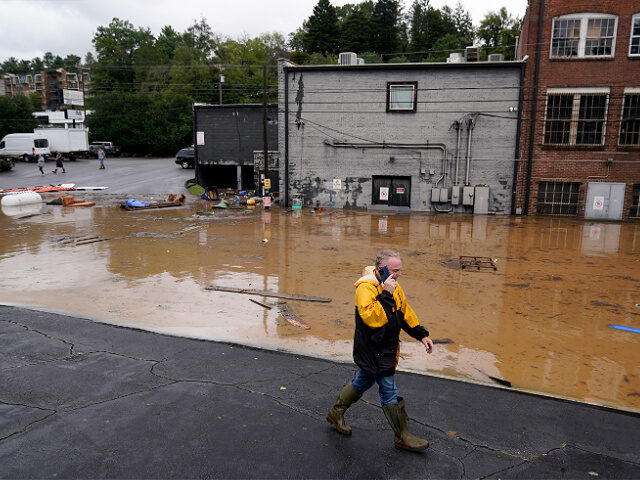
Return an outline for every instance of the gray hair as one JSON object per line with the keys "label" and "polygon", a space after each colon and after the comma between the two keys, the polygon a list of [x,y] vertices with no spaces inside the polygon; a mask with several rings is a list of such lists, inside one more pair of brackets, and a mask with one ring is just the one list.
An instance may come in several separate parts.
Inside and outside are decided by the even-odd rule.
{"label": "gray hair", "polygon": [[386,265],[389,258],[394,257],[400,259],[400,254],[393,250],[389,249],[385,249],[380,252],[377,257],[375,265],[377,269],[378,268]]}

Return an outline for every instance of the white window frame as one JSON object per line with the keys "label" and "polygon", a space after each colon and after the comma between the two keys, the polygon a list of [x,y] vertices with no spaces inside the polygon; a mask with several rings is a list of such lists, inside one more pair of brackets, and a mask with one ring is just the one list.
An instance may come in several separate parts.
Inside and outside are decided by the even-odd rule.
{"label": "white window frame", "polygon": [[[590,58],[613,58],[615,54],[616,41],[617,37],[618,16],[610,14],[596,13],[582,13],[578,14],[572,14],[555,17],[552,23],[550,49],[549,53],[550,58],[561,59]],[[614,25],[611,49],[611,54],[607,55],[585,55],[586,44],[588,29],[588,22],[593,19],[615,19]],[[580,20],[580,33],[578,41],[578,50],[576,56],[559,56],[553,54],[554,44],[553,31],[554,33],[556,21],[561,21],[564,20]]]}
{"label": "white window frame", "polygon": [[618,146],[624,146],[631,147],[640,146],[640,143],[635,144],[623,143],[620,142],[621,138],[622,126],[624,111],[625,99],[627,95],[640,95],[640,88],[636,87],[626,87],[624,90],[623,99],[621,107],[620,116],[620,120],[618,140]]}
{"label": "white window frame", "polygon": [[[387,83],[387,104],[386,106],[387,112],[404,112],[415,113],[417,110],[417,92],[418,86],[417,81],[391,81]],[[405,102],[397,101],[397,105],[394,105],[394,94],[393,92],[394,88],[407,89],[409,86],[412,89],[411,102],[407,107],[403,107],[398,104],[408,103],[410,102]]]}
{"label": "white window frame", "polygon": [[[634,35],[634,26],[637,21],[640,29],[640,13],[633,15],[631,25],[630,31],[629,52],[629,56],[634,57],[640,57],[640,32],[638,35]],[[638,53],[632,53],[632,44],[634,38],[638,38]]]}
{"label": "white window frame", "polygon": [[[596,88],[548,88],[546,92],[544,128],[543,131],[542,144],[546,146],[575,147],[587,147],[591,146],[595,147],[604,145],[606,140],[606,135],[608,113],[608,109],[610,98],[610,89],[607,87],[598,87]],[[604,114],[601,143],[597,144],[590,144],[576,143],[578,135],[578,128],[580,109],[580,101],[581,95],[601,95],[606,94],[605,110]],[[569,139],[569,143],[545,143],[548,121],[547,117],[549,97],[553,95],[573,95],[572,116],[570,123]]]}

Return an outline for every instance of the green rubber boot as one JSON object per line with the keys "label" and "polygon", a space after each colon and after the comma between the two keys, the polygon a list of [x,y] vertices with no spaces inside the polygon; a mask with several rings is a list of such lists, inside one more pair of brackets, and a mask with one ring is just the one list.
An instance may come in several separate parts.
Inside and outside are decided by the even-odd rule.
{"label": "green rubber boot", "polygon": [[395,435],[394,440],[394,444],[397,449],[402,449],[416,452],[426,450],[429,446],[429,442],[410,433],[407,428],[407,418],[403,408],[398,404],[387,404],[382,407],[386,417],[393,430]]}
{"label": "green rubber boot", "polygon": [[349,407],[349,406],[361,399],[362,393],[355,388],[351,382],[342,389],[334,405],[329,412],[326,418],[329,423],[333,424],[340,433],[346,435],[352,435],[352,428],[344,421],[344,414]]}

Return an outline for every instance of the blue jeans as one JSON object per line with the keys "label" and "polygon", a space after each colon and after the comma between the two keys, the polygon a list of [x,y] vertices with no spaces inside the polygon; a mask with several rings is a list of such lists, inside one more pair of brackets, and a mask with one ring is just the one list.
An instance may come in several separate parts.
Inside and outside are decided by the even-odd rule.
{"label": "blue jeans", "polygon": [[379,387],[379,394],[382,405],[393,404],[397,404],[398,390],[395,383],[395,379],[393,375],[389,376],[375,376],[360,370],[352,383],[357,390],[363,393],[371,387],[377,382]]}

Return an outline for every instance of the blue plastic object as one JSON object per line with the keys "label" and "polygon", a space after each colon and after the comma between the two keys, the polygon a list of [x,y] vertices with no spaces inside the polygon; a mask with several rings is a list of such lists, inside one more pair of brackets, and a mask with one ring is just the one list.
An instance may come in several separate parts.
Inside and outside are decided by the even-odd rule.
{"label": "blue plastic object", "polygon": [[617,325],[613,324],[609,324],[608,327],[609,327],[625,331],[628,331],[634,333],[640,333],[640,329],[638,328],[629,327],[625,326]]}
{"label": "blue plastic object", "polygon": [[129,199],[124,203],[128,206],[133,207],[145,207],[150,205],[150,204],[146,202],[142,202],[138,200],[134,199]]}
{"label": "blue plastic object", "polygon": [[[220,198],[217,186],[206,186],[205,190],[201,196],[201,198],[205,200],[212,201],[219,200]],[[210,195],[209,192],[215,192],[215,196]]]}

